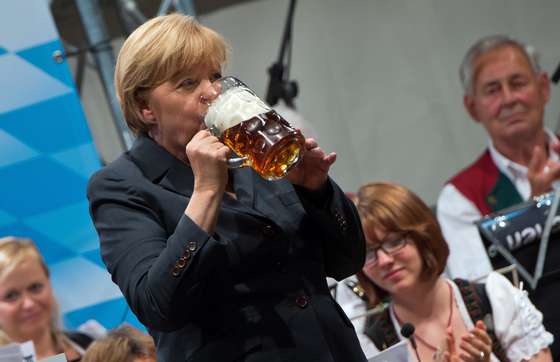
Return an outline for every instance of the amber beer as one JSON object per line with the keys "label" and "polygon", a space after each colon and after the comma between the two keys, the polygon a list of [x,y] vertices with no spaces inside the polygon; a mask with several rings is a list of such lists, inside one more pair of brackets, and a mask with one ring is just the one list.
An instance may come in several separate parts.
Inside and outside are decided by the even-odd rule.
{"label": "amber beer", "polygon": [[205,118],[205,122],[208,128],[239,156],[244,160],[236,167],[250,166],[266,180],[276,180],[284,177],[293,166],[297,164],[304,142],[304,138],[300,131],[293,128],[288,122],[256,96],[248,87],[238,80],[232,77],[226,77],[219,81],[220,94],[212,103]]}

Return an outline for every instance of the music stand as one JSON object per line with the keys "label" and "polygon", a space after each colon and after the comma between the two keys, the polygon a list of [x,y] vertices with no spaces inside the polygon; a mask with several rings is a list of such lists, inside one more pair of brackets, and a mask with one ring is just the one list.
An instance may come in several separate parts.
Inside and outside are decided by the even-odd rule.
{"label": "music stand", "polygon": [[485,217],[476,223],[480,233],[492,243],[488,248],[488,253],[491,258],[499,254],[517,269],[524,279],[529,282],[530,287],[535,290],[539,281],[543,275],[544,264],[548,247],[551,232],[560,203],[560,189],[557,189],[553,192],[539,197],[534,200],[534,206],[538,208],[550,205],[543,229],[542,237],[541,238],[535,268],[533,275],[527,270],[501,241],[496,238],[494,231],[500,227],[505,227],[508,220],[505,215],[509,212],[514,212],[518,209],[518,205],[498,213],[498,215],[490,216]]}

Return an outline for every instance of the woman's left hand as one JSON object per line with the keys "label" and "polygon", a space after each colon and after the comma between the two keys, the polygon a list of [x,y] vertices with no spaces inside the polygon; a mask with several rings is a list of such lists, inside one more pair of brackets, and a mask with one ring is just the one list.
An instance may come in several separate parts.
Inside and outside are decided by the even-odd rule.
{"label": "woman's left hand", "polygon": [[461,351],[459,356],[462,361],[469,362],[489,362],[492,349],[492,341],[487,332],[485,324],[480,320],[476,322],[475,328],[468,333],[468,334],[461,337],[460,347]]}
{"label": "woman's left hand", "polygon": [[336,160],[336,153],[327,154],[322,150],[314,139],[309,138],[305,140],[305,142],[303,149],[302,159],[296,167],[290,171],[287,177],[291,183],[311,190],[318,190],[324,185],[327,179],[329,170],[331,166]]}

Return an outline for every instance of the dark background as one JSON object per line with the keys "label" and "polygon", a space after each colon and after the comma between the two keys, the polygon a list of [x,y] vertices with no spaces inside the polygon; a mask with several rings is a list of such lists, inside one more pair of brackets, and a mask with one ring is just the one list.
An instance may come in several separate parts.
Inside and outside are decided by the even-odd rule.
{"label": "dark background", "polygon": [[[53,0],[51,4],[51,10],[58,29],[61,36],[65,43],[79,48],[86,47],[87,43],[80,17],[80,15],[74,0]],[[110,36],[112,38],[126,36],[128,32],[125,23],[123,22],[118,4],[118,0],[99,0],[99,4]],[[197,17],[226,7],[245,2],[257,1],[259,0],[195,0],[193,2]],[[136,0],[137,6],[148,19],[156,15],[161,3],[161,0]]]}

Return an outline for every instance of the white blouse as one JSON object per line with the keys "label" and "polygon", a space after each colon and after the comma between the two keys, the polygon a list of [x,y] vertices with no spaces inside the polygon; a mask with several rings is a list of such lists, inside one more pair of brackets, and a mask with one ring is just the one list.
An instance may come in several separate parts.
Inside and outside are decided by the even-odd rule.
{"label": "white blouse", "polygon": [[[543,349],[547,348],[553,341],[553,335],[546,331],[542,323],[542,313],[536,309],[527,296],[527,292],[515,288],[505,277],[498,273],[492,272],[487,277],[485,287],[492,309],[493,325],[496,336],[511,362],[517,362],[529,359]],[[357,317],[352,320],[356,329],[360,343],[365,354],[368,359],[379,352],[374,343],[363,332],[366,317],[358,316],[365,311],[365,304],[356,297],[351,297],[349,288],[338,286],[337,291],[337,299],[350,318]],[[452,287],[456,304],[467,329],[474,329],[474,324],[469,315],[468,311],[460,293],[459,289],[453,281],[447,280]],[[399,338],[403,339],[400,333],[401,327],[395,317],[391,307],[390,312],[391,319]],[[498,362],[497,357],[492,354],[491,361]],[[411,359],[416,360],[411,352]]]}
{"label": "white blouse", "polygon": [[[543,318],[542,314],[532,303],[527,296],[527,292],[517,289],[501,274],[494,272],[488,275],[485,287],[491,305],[495,334],[501,345],[506,352],[508,359],[513,362],[518,362],[522,360],[528,360],[542,350],[548,347],[553,342],[554,338],[552,334],[546,331],[542,323]],[[470,318],[457,288],[453,282],[456,301],[462,308],[461,313],[465,321]]]}

